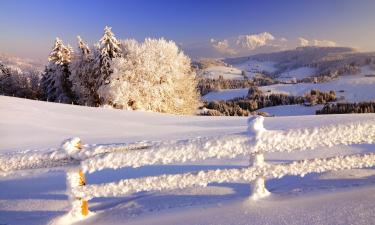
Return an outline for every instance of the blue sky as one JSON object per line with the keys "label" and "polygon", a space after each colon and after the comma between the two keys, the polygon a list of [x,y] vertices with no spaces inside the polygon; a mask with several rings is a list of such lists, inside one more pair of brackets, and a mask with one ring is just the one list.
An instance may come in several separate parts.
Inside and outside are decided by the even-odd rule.
{"label": "blue sky", "polygon": [[293,48],[302,45],[325,45],[352,46],[364,51],[375,51],[375,0],[262,0],[258,1],[232,0],[223,1],[217,0],[66,0],[0,0],[0,52],[4,52],[25,57],[42,59],[46,58],[56,36],[62,38],[64,42],[76,46],[76,35],[81,35],[83,39],[92,44],[100,38],[105,25],[111,26],[118,38],[134,38],[141,41],[146,37],[162,37],[173,40],[180,45],[188,53],[194,57],[209,56],[240,55]]}

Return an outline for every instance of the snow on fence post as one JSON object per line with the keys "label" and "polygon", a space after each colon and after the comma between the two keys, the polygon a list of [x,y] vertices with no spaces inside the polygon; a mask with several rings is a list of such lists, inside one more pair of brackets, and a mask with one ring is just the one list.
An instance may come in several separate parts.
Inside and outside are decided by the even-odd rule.
{"label": "snow on fence post", "polygon": [[[265,129],[263,125],[264,117],[260,116],[253,116],[255,117],[250,117],[248,120],[248,129],[249,135],[251,135],[255,136],[256,145],[259,145],[258,141],[260,141],[260,136],[264,133]],[[267,196],[271,193],[266,189],[265,185],[265,181],[264,177],[259,177],[250,185],[252,186],[252,190],[251,199],[256,200]],[[266,164],[264,160],[264,154],[261,152],[257,152],[252,155],[250,161],[250,166],[255,167],[262,167]]]}
{"label": "snow on fence post", "polygon": [[[85,180],[85,176],[83,172],[80,168],[75,167],[68,170],[66,180],[67,178],[67,191],[72,208],[71,209],[71,214],[74,216],[86,216],[89,214],[88,205],[88,201],[84,199],[74,196],[71,191],[72,189],[80,186],[84,186],[86,184]],[[81,139],[77,138],[72,138],[67,140],[63,142],[62,147],[72,158],[76,158],[73,156],[77,154],[82,148]]]}

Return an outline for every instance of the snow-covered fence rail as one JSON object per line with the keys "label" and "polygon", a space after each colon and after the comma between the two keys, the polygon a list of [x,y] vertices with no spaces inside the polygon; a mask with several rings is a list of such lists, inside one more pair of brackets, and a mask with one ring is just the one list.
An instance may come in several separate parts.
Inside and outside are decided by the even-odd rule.
{"label": "snow-covered fence rail", "polygon": [[80,138],[73,138],[63,142],[60,148],[56,150],[38,151],[27,151],[4,154],[0,155],[0,175],[6,175],[15,171],[22,170],[38,169],[71,166],[79,165],[82,160],[99,155],[116,152],[121,152],[133,150],[137,150],[149,148],[154,143],[150,142],[141,142],[126,144],[96,145],[82,145]]}
{"label": "snow-covered fence rail", "polygon": [[204,160],[210,158],[233,158],[242,155],[256,155],[257,153],[280,152],[287,152],[307,150],[322,147],[329,147],[341,144],[345,145],[367,143],[375,143],[375,121],[370,121],[354,123],[342,124],[304,129],[294,129],[282,131],[264,129],[263,124],[264,117],[250,118],[248,132],[236,135],[230,135],[175,141],[163,142],[156,144],[149,148],[143,151],[135,151],[115,152],[103,155],[98,155],[87,160],[83,160],[81,164],[83,171],[90,173],[104,169],[118,169],[124,167],[138,167],[147,165],[176,163],[188,161]]}
{"label": "snow-covered fence rail", "polygon": [[[133,179],[127,179],[116,182],[96,185],[78,186],[72,189],[73,195],[83,199],[89,200],[96,197],[115,197],[142,191],[163,190],[176,189],[197,186],[206,186],[210,183],[237,182],[252,182],[261,177],[265,179],[278,178],[288,175],[298,175],[303,176],[309,173],[315,172],[319,173],[327,171],[348,169],[370,167],[375,166],[375,154],[371,153],[361,155],[361,154],[346,156],[341,156],[322,159],[314,159],[298,161],[292,163],[278,164],[265,164],[261,166],[256,166],[240,169],[228,169],[205,171],[173,175],[166,175]],[[258,198],[263,196],[264,190],[258,190],[254,193],[253,198]]]}
{"label": "snow-covered fence rail", "polygon": [[[295,129],[283,131],[268,131],[263,126],[263,117],[249,119],[249,130],[244,134],[158,143],[145,150],[137,151],[114,152],[103,155],[98,155],[81,161],[81,168],[83,172],[91,173],[104,169],[116,169],[126,167],[138,167],[147,165],[176,163],[214,158],[226,157],[231,158],[241,155],[250,155],[253,163],[250,167],[242,169],[224,169],[172,175],[165,175],[132,179],[126,179],[115,182],[103,184],[81,186],[77,185],[71,187],[71,194],[77,199],[89,200],[98,197],[112,197],[121,196],[141,191],[166,190],[199,186],[205,186],[210,183],[235,182],[253,182],[252,199],[266,197],[269,193],[265,187],[265,179],[280,178],[286,175],[298,175],[303,176],[308,173],[315,172],[319,173],[327,171],[369,167],[375,166],[375,154],[373,153],[305,160],[282,164],[267,164],[264,160],[264,154],[270,152],[289,152],[302,150],[315,149],[319,147],[329,147],[340,144],[375,143],[375,121],[370,121],[304,129]],[[73,208],[72,212],[79,212],[81,208]]]}
{"label": "snow-covered fence rail", "polygon": [[[283,164],[267,164],[264,160],[264,154],[271,152],[290,152],[329,147],[341,144],[345,145],[375,142],[375,121],[373,120],[302,129],[278,130],[266,130],[263,126],[263,117],[249,118],[249,124],[247,132],[233,135],[199,138],[186,140],[159,142],[141,142],[124,145],[106,145],[94,146],[82,145],[79,138],[74,138],[63,143],[62,147],[58,150],[47,152],[35,152],[18,155],[11,154],[0,156],[0,172],[11,172],[16,170],[69,166],[67,174],[68,193],[72,202],[72,213],[86,215],[88,211],[88,200],[97,197],[119,196],[141,191],[164,190],[197,186],[204,186],[213,182],[253,182],[252,199],[262,198],[270,193],[265,189],[265,179],[280,178],[286,175],[298,175],[302,176],[306,173],[369,167],[375,166],[375,153],[342,156],[322,159],[312,159]],[[92,185],[85,185],[84,173],[91,173],[105,169],[117,169],[125,167],[138,167],[148,165],[177,163],[215,158],[233,158],[238,156],[246,156],[251,157],[252,164],[249,168],[205,171],[200,172],[122,180],[112,183]]]}

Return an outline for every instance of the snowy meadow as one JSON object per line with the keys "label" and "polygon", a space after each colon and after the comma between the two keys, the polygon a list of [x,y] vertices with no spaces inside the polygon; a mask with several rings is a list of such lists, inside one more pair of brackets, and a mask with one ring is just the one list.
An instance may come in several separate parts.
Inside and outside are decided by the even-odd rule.
{"label": "snowy meadow", "polygon": [[89,2],[67,0],[49,2],[20,0],[16,2],[0,0],[0,153],[0,225],[105,225],[109,224],[158,225],[350,225],[375,225],[375,58],[374,35],[366,21],[374,21],[375,4],[364,2],[354,5],[353,1],[316,0],[313,4],[302,1],[269,1],[214,1],[141,1],[93,0]]}

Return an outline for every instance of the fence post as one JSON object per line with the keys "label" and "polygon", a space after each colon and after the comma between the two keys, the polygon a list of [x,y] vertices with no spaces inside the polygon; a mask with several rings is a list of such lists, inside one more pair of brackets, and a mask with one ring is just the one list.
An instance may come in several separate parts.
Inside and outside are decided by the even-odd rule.
{"label": "fence post", "polygon": [[[256,146],[258,143],[256,142],[261,141],[260,138],[265,129],[263,125],[264,117],[260,116],[256,116],[254,117],[250,117],[248,120],[248,127],[249,135],[251,135],[255,136]],[[265,185],[265,181],[264,177],[258,177],[251,185],[252,188],[251,199],[256,200],[267,196],[271,193],[266,189]],[[261,152],[257,152],[251,156],[250,162],[250,166],[255,167],[262,167],[266,164],[264,160],[264,154]]]}
{"label": "fence post", "polygon": [[[67,191],[72,208],[71,209],[71,214],[74,216],[86,216],[89,214],[88,205],[88,201],[84,199],[74,196],[74,194],[70,191],[73,189],[80,186],[84,186],[86,184],[84,172],[79,168],[75,167],[76,168],[70,168],[67,172]],[[70,155],[73,155],[82,149],[81,139],[77,138],[73,138],[65,141],[62,145],[63,149]]]}

